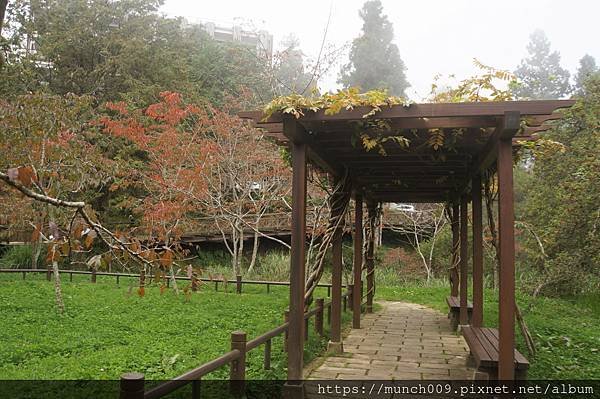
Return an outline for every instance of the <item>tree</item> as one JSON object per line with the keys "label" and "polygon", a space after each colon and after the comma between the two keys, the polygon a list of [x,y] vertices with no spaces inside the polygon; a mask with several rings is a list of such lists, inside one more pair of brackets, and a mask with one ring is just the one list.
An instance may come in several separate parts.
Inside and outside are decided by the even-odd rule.
{"label": "tree", "polygon": [[299,47],[299,39],[295,36],[290,34],[282,43],[284,49],[275,54],[274,59],[273,71],[275,80],[275,92],[279,95],[288,95],[294,93],[303,93],[305,90],[316,87],[316,83],[310,73],[306,71],[305,64],[304,55]]}
{"label": "tree", "polygon": [[125,101],[129,104],[143,106],[160,101],[159,92],[175,90],[194,103],[206,101],[221,105],[226,96],[240,96],[243,86],[253,94],[253,105],[270,100],[270,83],[265,74],[267,60],[262,59],[246,46],[220,43],[213,40],[197,25],[186,24],[182,19],[168,18],[157,13],[163,0],[84,1],[80,0],[16,0],[9,5],[7,16],[5,56],[7,61],[4,66],[0,83],[0,93],[9,96],[42,90],[61,95],[68,93],[92,96],[98,105],[108,101]]}
{"label": "tree", "polygon": [[573,107],[564,111],[565,117],[551,130],[543,135],[548,138],[563,143],[562,151],[543,147],[534,150],[534,162],[523,206],[523,219],[535,233],[527,235],[524,243],[525,261],[534,268],[533,282],[536,292],[555,294],[575,294],[587,290],[593,292],[598,290],[600,279],[598,268],[600,261],[600,193],[597,188],[600,184],[600,92],[600,75],[589,78],[584,87],[586,93]]}
{"label": "tree", "polygon": [[599,71],[594,58],[587,54],[579,60],[580,65],[577,71],[575,78],[575,94],[581,96],[585,94],[585,84],[587,80],[592,75]]}
{"label": "tree", "polygon": [[[393,231],[406,235],[410,244],[420,257],[427,276],[428,282],[434,275],[434,257],[436,241],[446,224],[445,206],[438,204],[418,204],[415,208],[408,210],[402,210],[398,212],[394,225],[388,220],[383,220],[386,227]],[[426,241],[427,245],[423,246]]]}
{"label": "tree", "polygon": [[531,34],[529,43],[527,46],[529,56],[521,61],[520,66],[516,69],[515,74],[519,82],[518,84],[511,86],[516,97],[522,99],[554,99],[561,98],[567,95],[570,91],[569,80],[570,75],[568,71],[560,66],[560,55],[557,51],[551,52],[550,43],[544,32],[540,30],[536,30]]}
{"label": "tree", "polygon": [[410,86],[406,79],[405,72],[406,68],[402,60],[397,46],[392,42],[394,37],[393,28],[386,15],[382,14],[383,8],[380,0],[368,0],[358,12],[363,21],[362,34],[357,38],[353,42],[349,58],[349,63],[342,67],[338,82],[346,87],[357,86],[364,91],[376,89],[386,89],[393,95],[404,96],[406,89]]}

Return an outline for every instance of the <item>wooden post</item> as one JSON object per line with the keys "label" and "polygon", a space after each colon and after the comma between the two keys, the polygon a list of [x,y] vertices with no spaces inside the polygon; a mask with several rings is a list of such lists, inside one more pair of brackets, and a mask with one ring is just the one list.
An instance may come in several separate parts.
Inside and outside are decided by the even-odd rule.
{"label": "wooden post", "polygon": [[96,283],[97,279],[95,266],[93,269],[92,267],[91,276],[91,283]]}
{"label": "wooden post", "polygon": [[308,317],[304,319],[304,339],[305,343],[308,339],[309,337],[309,319]]}
{"label": "wooden post", "polygon": [[215,281],[215,290],[217,293],[218,289],[218,281]]}
{"label": "wooden post", "polygon": [[[346,297],[342,295],[342,232],[339,228],[334,234],[332,241],[332,286],[330,312],[327,314],[330,315],[330,339],[328,343],[328,351],[331,353],[343,353],[343,344],[341,336],[341,328],[342,310],[346,311]],[[343,309],[342,307],[343,300]]]}
{"label": "wooden post", "polygon": [[242,292],[242,276],[240,275],[236,275],[236,292],[237,294],[241,294]]}
{"label": "wooden post", "polygon": [[[284,334],[284,343],[283,348],[285,353],[286,352],[288,351],[288,337],[289,325]],[[285,310],[284,313],[284,322],[287,323],[289,322],[289,310]]]}
{"label": "wooden post", "polygon": [[241,397],[243,394],[245,386],[246,351],[246,333],[242,331],[236,331],[231,333],[231,351],[236,349],[240,351],[240,357],[232,362],[230,366],[230,385],[231,393],[236,397]]}
{"label": "wooden post", "polygon": [[514,380],[514,344],[515,340],[514,333],[515,321],[514,317],[515,299],[515,277],[514,220],[513,174],[512,139],[500,139],[498,146],[498,159],[497,168],[498,172],[499,208],[499,216],[498,220],[499,226],[500,266],[499,291],[499,357],[498,380]]}
{"label": "wooden post", "polygon": [[144,399],[144,374],[138,373],[132,372],[134,373],[126,373],[121,375],[120,384],[120,399]]}
{"label": "wooden post", "polygon": [[52,271],[51,266],[47,266],[47,268],[46,277],[47,281],[51,281]]}
{"label": "wooden post", "polygon": [[353,328],[357,329],[360,328],[361,302],[361,278],[363,254],[362,247],[363,249],[363,225],[362,221],[363,217],[362,207],[363,203],[361,194],[357,192],[355,195],[355,210],[354,233],[354,242],[353,277],[353,296],[352,300],[353,320]]}
{"label": "wooden post", "polygon": [[267,292],[268,293],[270,293],[270,284],[266,284]]}
{"label": "wooden post", "polygon": [[482,205],[481,176],[477,175],[472,180],[472,223],[473,245],[473,309],[471,325],[475,327],[482,327],[483,323],[483,242]]}
{"label": "wooden post", "polygon": [[366,259],[365,259],[367,271],[367,296],[366,313],[373,313],[374,284],[374,260],[375,238],[375,233],[377,217],[377,204],[369,202],[367,207],[368,213],[369,233],[367,247]]}
{"label": "wooden post", "polygon": [[307,146],[302,140],[302,136],[306,133],[303,127],[291,116],[284,119],[283,133],[291,140],[292,170],[292,216],[291,220],[290,273],[289,303],[290,309],[288,335],[288,359],[287,382],[284,386],[284,396],[291,397],[304,397],[304,388],[302,382],[303,375],[304,323],[305,265],[306,231],[306,222],[307,168],[306,162],[307,156]]}
{"label": "wooden post", "polygon": [[354,301],[353,302],[354,292],[354,285],[353,283],[349,283],[348,285],[347,283],[347,292],[348,296],[347,303],[347,307],[352,311],[353,311],[353,307]]}
{"label": "wooden post", "polygon": [[73,280],[73,275],[72,270],[69,274],[70,282],[74,281]]}
{"label": "wooden post", "polygon": [[[304,313],[305,270],[306,194],[306,145],[293,142],[292,147],[292,164],[293,168],[292,195],[291,259],[290,278],[290,300],[289,319],[290,327],[288,331],[288,380],[298,381],[302,379],[303,363]],[[293,121],[296,128],[297,122]]]}
{"label": "wooden post", "polygon": [[118,286],[120,281],[120,277],[118,274],[116,277],[116,283]]}
{"label": "wooden post", "polygon": [[271,359],[271,339],[270,339],[265,342],[264,351],[264,370],[270,370],[271,366],[270,367]]}
{"label": "wooden post", "polygon": [[26,272],[22,272],[22,277],[24,281],[26,278]]}
{"label": "wooden post", "polygon": [[458,250],[459,252],[459,244],[460,240],[459,235],[459,206],[458,202],[454,202],[452,206],[451,219],[452,241],[452,266],[450,272],[451,296],[458,297],[458,292],[459,278],[456,267],[458,265],[459,257]]}
{"label": "wooden post", "polygon": [[468,315],[467,304],[468,300],[467,296],[468,284],[468,200],[466,195],[461,196],[460,213],[460,304],[459,323],[462,325],[468,325]]}
{"label": "wooden post", "polygon": [[200,379],[192,381],[192,399],[200,399],[201,385],[201,380]]}
{"label": "wooden post", "polygon": [[331,302],[330,302],[327,307],[327,324],[331,327],[332,324],[331,323],[332,317],[331,319],[332,310],[332,306]]}
{"label": "wooden post", "polygon": [[324,299],[322,298],[318,298],[317,297],[316,302],[317,311],[315,315],[315,329],[316,333],[320,336],[323,336],[323,323],[324,303]]}

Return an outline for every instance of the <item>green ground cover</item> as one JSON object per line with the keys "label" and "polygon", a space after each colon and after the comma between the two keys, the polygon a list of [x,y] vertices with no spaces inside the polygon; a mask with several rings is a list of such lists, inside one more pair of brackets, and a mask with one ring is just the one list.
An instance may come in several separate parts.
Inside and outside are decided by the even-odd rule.
{"label": "green ground cover", "polygon": [[[520,332],[516,331],[517,347],[531,362],[529,373],[529,379],[600,379],[600,313],[599,309],[600,297],[587,296],[582,298],[564,299],[541,297],[533,298],[529,296],[517,294],[517,301],[523,311],[526,322],[535,342],[537,353],[533,358],[529,355]],[[426,305],[447,314],[446,296],[450,293],[446,282],[435,281],[429,284],[407,284],[395,287],[378,287],[376,295],[377,299],[400,300]],[[497,326],[498,314],[498,299],[497,292],[486,290],[484,304],[484,325],[489,326]]]}
{"label": "green ground cover", "polygon": [[[249,340],[281,324],[288,301],[287,287],[272,287],[268,295],[264,286],[245,285],[243,294],[215,292],[212,284],[205,285],[188,300],[169,291],[161,295],[158,288],[149,287],[143,299],[129,291],[129,282],[124,278],[118,287],[114,278],[99,276],[97,284],[91,284],[86,276],[75,276],[72,283],[63,280],[63,292],[67,313],[61,317],[55,310],[53,284],[47,282],[44,275],[28,274],[26,280],[22,281],[20,275],[0,275],[0,343],[0,379],[118,379],[121,373],[132,371],[144,373],[147,379],[168,379],[228,352],[230,333],[235,330],[245,330]],[[283,338],[279,337],[273,340],[272,357],[272,370],[262,370],[263,354],[262,347],[249,352],[248,379],[278,379],[286,377],[286,356],[282,349]],[[311,360],[325,348],[327,340],[317,337],[311,322],[310,338],[305,351],[306,361]],[[229,368],[225,367],[210,374],[207,378],[228,379]],[[325,290],[317,292],[321,297],[326,295]]]}

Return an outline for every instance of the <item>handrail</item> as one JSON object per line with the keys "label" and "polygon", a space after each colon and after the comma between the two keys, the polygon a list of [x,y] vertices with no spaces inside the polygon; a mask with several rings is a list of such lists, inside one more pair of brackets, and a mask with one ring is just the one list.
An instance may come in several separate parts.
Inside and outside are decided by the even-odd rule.
{"label": "handrail", "polygon": [[144,393],[144,399],[156,399],[164,396],[187,384],[191,381],[197,380],[203,376],[231,362],[240,358],[241,354],[240,350],[234,349],[215,359],[187,372],[169,381],[163,383],[155,387]]}
{"label": "handrail", "polygon": [[269,340],[275,337],[288,330],[289,326],[289,321],[283,324],[262,335],[257,337],[252,340],[247,342],[246,346],[246,350],[249,351],[259,346]]}
{"label": "handrail", "polygon": [[[60,269],[59,273],[90,275],[94,274],[98,276],[129,277],[139,277],[141,274],[129,273],[103,272],[100,271],[96,272],[81,270]],[[252,280],[251,280],[241,280],[242,284],[266,285],[287,286],[291,283],[285,281]],[[0,269],[0,273],[47,273],[49,269]],[[205,282],[230,283],[232,284],[237,283],[237,280],[227,279],[214,279],[203,277],[197,279]],[[316,286],[321,287],[332,288],[332,283],[321,283]],[[177,280],[191,280],[188,276],[173,276]],[[148,279],[152,279],[155,276],[152,274],[145,275]],[[346,284],[342,284],[340,287],[345,288]]]}

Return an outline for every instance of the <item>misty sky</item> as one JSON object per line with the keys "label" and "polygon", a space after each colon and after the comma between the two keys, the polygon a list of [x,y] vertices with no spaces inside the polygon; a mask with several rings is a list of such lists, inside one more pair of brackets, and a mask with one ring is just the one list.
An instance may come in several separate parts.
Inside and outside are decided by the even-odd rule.
{"label": "misty sky", "polygon": [[[394,26],[396,43],[407,68],[407,77],[412,86],[406,91],[410,98],[417,101],[428,95],[434,74],[455,74],[458,79],[470,76],[476,72],[471,60],[475,57],[485,64],[504,69],[514,70],[525,55],[530,33],[537,28],[544,30],[552,44],[552,49],[560,51],[562,64],[574,75],[580,58],[587,53],[592,55],[600,65],[600,25],[598,21],[600,2],[593,0],[552,1],[548,0],[507,0],[499,1],[454,0],[450,1],[438,0],[383,0],[384,11]],[[364,0],[245,1],[237,0],[199,1],[167,0],[161,11],[170,16],[181,16],[203,21],[213,21],[218,25],[231,26],[236,22],[249,22],[258,29],[265,29],[273,34],[276,49],[283,38],[292,33],[299,38],[302,49],[307,56],[317,58],[331,7],[331,19],[325,43],[332,46],[342,45],[359,35],[362,25],[358,12]],[[320,89],[335,89],[339,66],[319,82]],[[347,62],[347,55],[341,62]]]}

